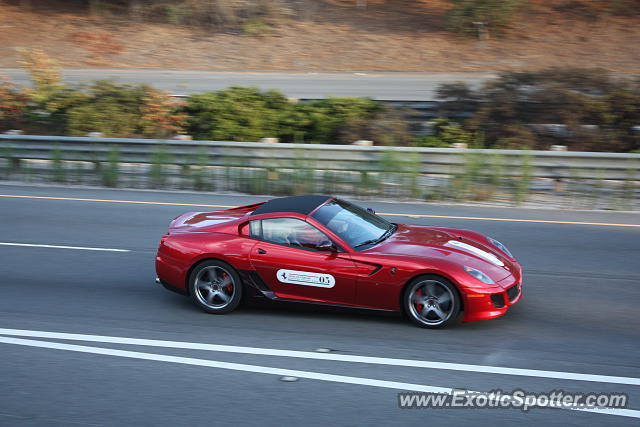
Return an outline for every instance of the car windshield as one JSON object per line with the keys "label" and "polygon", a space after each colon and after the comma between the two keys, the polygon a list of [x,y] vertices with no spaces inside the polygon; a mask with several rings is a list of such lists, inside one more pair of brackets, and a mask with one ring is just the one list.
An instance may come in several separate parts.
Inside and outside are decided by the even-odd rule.
{"label": "car windshield", "polygon": [[325,226],[352,247],[358,249],[365,249],[382,241],[392,234],[396,226],[380,217],[348,202],[338,199],[334,199],[323,206],[312,215],[313,218]]}

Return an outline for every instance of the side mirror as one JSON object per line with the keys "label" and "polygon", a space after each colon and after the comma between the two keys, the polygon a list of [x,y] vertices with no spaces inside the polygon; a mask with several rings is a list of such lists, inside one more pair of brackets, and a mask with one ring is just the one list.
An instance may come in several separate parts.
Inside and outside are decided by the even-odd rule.
{"label": "side mirror", "polygon": [[366,211],[372,214],[375,214],[375,210],[371,208],[366,208]]}
{"label": "side mirror", "polygon": [[317,250],[327,252],[336,252],[339,250],[338,249],[333,242],[327,241],[325,242],[324,242],[318,246],[317,245]]}

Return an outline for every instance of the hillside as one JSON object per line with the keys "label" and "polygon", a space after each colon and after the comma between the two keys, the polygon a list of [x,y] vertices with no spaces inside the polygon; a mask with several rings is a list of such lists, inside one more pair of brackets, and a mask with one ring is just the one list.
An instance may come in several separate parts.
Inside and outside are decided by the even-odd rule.
{"label": "hillside", "polygon": [[611,13],[596,6],[598,1],[553,0],[532,2],[501,37],[493,34],[489,40],[481,42],[476,38],[459,36],[446,31],[444,27],[444,15],[451,4],[445,0],[395,1],[370,0],[366,8],[356,8],[354,2],[306,0],[316,5],[304,16],[280,17],[257,21],[232,30],[202,26],[172,25],[157,19],[132,20],[116,11],[92,16],[82,9],[68,6],[71,2],[34,2],[31,11],[19,7],[17,2],[3,2],[0,6],[0,67],[17,67],[17,48],[39,47],[66,66],[157,67],[174,69],[344,71],[484,71],[537,69],[553,66],[603,67],[619,73],[640,73],[640,14]]}

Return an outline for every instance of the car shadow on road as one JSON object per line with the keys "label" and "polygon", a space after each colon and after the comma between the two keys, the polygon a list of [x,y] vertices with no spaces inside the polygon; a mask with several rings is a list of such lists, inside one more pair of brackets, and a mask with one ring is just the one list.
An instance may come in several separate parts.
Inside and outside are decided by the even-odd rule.
{"label": "car shadow on road", "polygon": [[[370,324],[372,328],[393,328],[399,326],[418,330],[423,329],[416,326],[400,312],[386,311],[298,302],[271,301],[260,298],[245,299],[234,312],[221,316],[226,319],[247,315],[253,318],[263,316],[265,323],[280,321],[290,324],[294,322],[303,322],[309,327],[308,321],[318,321],[318,327],[326,326],[327,322],[340,322],[353,325],[357,324],[362,325]],[[464,332],[462,331],[483,331],[490,332],[503,327],[514,320],[506,317],[515,317],[508,313],[500,318],[477,322],[458,322],[439,330]],[[189,317],[196,314],[205,317],[212,316],[218,319],[219,315],[210,315],[195,307],[189,297],[184,297],[174,294],[168,293],[162,305],[172,306],[184,313],[190,313]]]}

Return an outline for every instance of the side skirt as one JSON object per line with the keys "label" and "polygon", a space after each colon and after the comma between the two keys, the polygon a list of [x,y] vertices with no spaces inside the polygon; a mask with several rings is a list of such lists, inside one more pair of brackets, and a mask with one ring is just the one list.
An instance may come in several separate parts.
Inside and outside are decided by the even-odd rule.
{"label": "side skirt", "polygon": [[314,305],[315,306],[321,306],[341,308],[364,310],[390,313],[394,313],[399,311],[386,309],[380,309],[368,307],[340,304],[287,298],[281,298],[276,295],[260,277],[254,270],[239,270],[240,276],[247,290],[255,297],[262,298],[273,301],[298,303]]}

